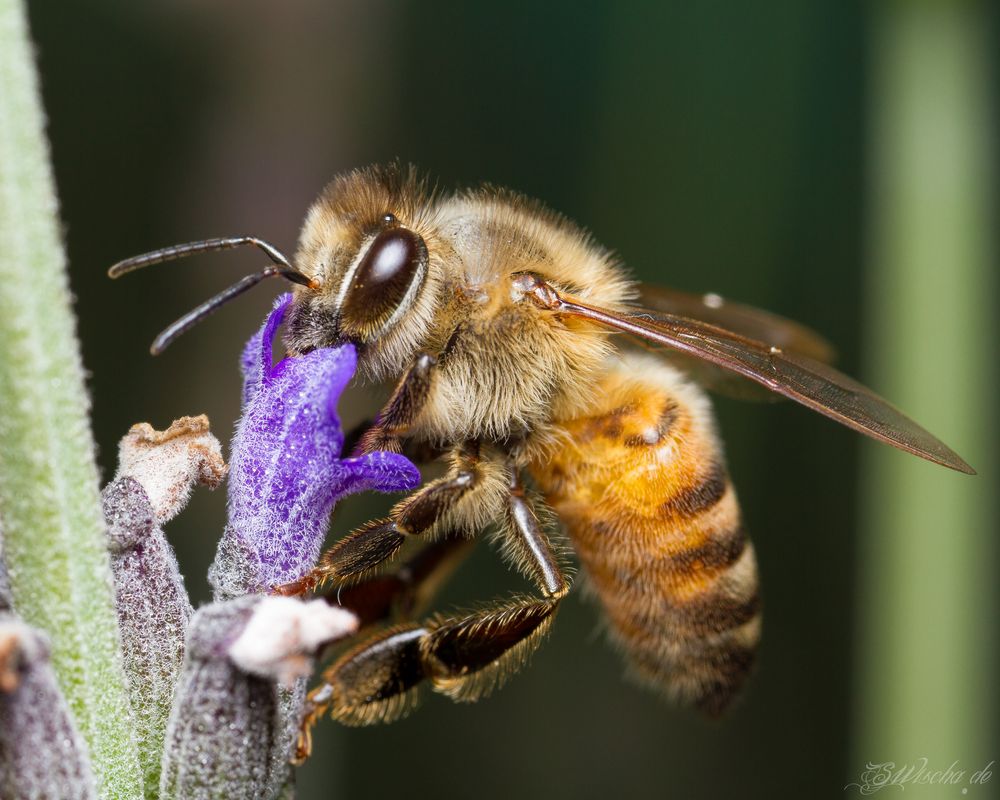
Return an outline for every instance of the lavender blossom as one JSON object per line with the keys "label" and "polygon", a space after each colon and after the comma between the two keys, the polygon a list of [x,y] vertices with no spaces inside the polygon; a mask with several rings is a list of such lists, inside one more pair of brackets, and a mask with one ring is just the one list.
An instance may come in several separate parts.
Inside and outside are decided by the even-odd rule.
{"label": "lavender blossom", "polygon": [[272,366],[273,341],[293,296],[287,294],[279,297],[263,326],[247,344],[241,360],[244,375],[243,412],[232,446],[229,482],[229,521],[208,576],[217,601],[270,590],[274,586],[298,580],[315,566],[329,525],[329,516],[337,499],[362,490],[390,492],[414,488],[419,482],[419,472],[403,455],[379,452],[356,458],[341,458],[343,436],[335,405],[356,368],[356,354],[352,345],[318,349],[307,354],[283,359]]}

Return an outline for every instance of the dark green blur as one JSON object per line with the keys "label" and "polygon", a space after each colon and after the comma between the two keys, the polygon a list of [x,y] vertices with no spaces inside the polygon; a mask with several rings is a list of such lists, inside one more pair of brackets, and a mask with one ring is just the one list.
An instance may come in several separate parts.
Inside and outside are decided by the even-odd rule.
{"label": "dark green blur", "polygon": [[[726,295],[806,322],[837,344],[842,370],[862,376],[866,335],[880,298],[865,295],[872,266],[867,239],[872,26],[868,7],[852,0],[734,4],[574,2],[485,4],[454,2],[325,3],[320,0],[136,4],[91,1],[31,7],[86,365],[90,369],[95,431],[106,477],[113,473],[117,440],[137,420],[164,426],[176,416],[205,412],[225,442],[238,414],[237,354],[281,286],[261,288],[193,331],[156,360],[147,355],[150,340],[168,321],[263,262],[255,253],[223,254],[164,265],[112,284],[104,270],[120,258],[172,243],[218,235],[252,233],[292,251],[303,212],[327,180],[342,169],[396,158],[417,163],[447,188],[489,181],[534,195],[587,227],[643,280]],[[730,465],[761,566],[766,626],[758,669],[741,704],[718,723],[670,707],[622,680],[620,658],[604,643],[595,608],[575,593],[561,610],[549,642],[505,689],[473,707],[430,696],[415,715],[391,726],[354,731],[321,724],[314,759],[301,773],[300,797],[572,798],[841,796],[863,767],[852,739],[857,727],[857,621],[865,616],[856,587],[861,453],[879,446],[792,404],[746,405],[720,398],[716,405]],[[169,529],[196,604],[208,596],[204,576],[224,521],[224,496],[201,492]],[[528,589],[483,541],[443,598],[444,607]],[[337,533],[381,511],[383,501],[358,497],[337,512]],[[375,409],[377,394],[357,390],[346,416],[355,420]],[[955,658],[954,670],[995,657],[985,636],[981,647]],[[1000,755],[995,739],[952,759]],[[962,452],[945,416],[929,427]],[[981,14],[996,43],[996,18]],[[864,380],[882,390],[876,373]]]}

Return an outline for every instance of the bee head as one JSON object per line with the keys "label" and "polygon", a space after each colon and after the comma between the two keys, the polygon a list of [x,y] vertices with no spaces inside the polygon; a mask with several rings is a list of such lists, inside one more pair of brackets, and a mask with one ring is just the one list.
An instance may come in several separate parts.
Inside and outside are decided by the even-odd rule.
{"label": "bee head", "polygon": [[347,340],[357,344],[362,363],[395,361],[396,351],[405,351],[421,334],[431,318],[436,273],[427,239],[435,241],[432,220],[432,197],[414,170],[394,166],[364,169],[342,175],[329,184],[310,210],[303,227],[295,263],[317,288],[297,288],[295,301],[288,315],[286,343],[292,352],[301,352]]}
{"label": "bee head", "polygon": [[175,245],[118,262],[108,270],[112,279],[147,266],[199,254],[254,245],[271,260],[272,266],[248,275],[172,323],[155,340],[150,351],[158,355],[179,336],[225,304],[270,277],[281,277],[296,285],[296,295],[288,320],[286,343],[293,354],[348,341],[357,344],[363,367],[375,363],[374,374],[392,368],[411,351],[431,320],[437,282],[434,260],[429,254],[428,237],[441,249],[432,231],[433,197],[414,169],[392,165],[348,172],[331,182],[308,212],[294,266],[276,247],[254,236],[225,237]]}

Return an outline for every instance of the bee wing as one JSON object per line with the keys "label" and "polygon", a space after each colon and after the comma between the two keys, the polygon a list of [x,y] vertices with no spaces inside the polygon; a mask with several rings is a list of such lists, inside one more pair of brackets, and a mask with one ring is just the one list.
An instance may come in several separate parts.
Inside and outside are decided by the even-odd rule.
{"label": "bee wing", "polygon": [[867,388],[828,365],[814,359],[748,338],[711,324],[680,316],[643,310],[612,310],[595,307],[557,293],[547,306],[558,312],[588,319],[706,361],[743,376],[861,433],[933,462],[967,474],[976,473],[964,460],[938,439]]}
{"label": "bee wing", "polygon": [[792,352],[831,365],[836,359],[835,347],[820,334],[797,322],[758,308],[729,301],[716,294],[696,294],[648,284],[639,284],[639,305],[656,312],[703,321],[753,340],[777,347],[786,352]]}
{"label": "bee wing", "polygon": [[655,353],[659,356],[666,359],[689,379],[714,394],[745,402],[774,403],[785,401],[785,398],[741,375],[711,363],[698,356],[674,350],[666,351],[662,346],[643,339],[634,339],[632,343],[642,349]]}

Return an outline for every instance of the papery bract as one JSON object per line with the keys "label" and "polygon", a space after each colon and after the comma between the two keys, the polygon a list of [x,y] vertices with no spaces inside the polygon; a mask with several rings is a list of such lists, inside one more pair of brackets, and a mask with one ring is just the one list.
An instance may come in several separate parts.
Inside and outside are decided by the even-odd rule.
{"label": "papery bract", "polygon": [[245,348],[241,361],[244,375],[243,412],[232,446],[229,481],[229,520],[209,575],[217,600],[258,592],[299,579],[316,564],[329,523],[329,516],[336,501],[346,495],[363,490],[398,491],[416,487],[420,478],[417,468],[402,455],[380,452],[354,458],[341,458],[343,434],[335,407],[357,364],[353,344],[318,349],[304,355],[285,358],[273,365],[271,353],[275,336],[293,296],[287,294],[278,298],[266,322]]}

